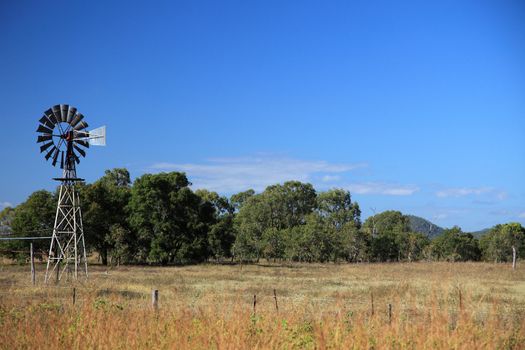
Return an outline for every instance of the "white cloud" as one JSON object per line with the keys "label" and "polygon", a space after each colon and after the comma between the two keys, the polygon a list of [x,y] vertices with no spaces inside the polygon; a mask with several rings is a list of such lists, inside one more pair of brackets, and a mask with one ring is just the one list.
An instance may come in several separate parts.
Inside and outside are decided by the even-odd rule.
{"label": "white cloud", "polygon": [[222,193],[232,193],[242,191],[251,188],[257,191],[263,191],[267,186],[291,180],[297,180],[303,182],[310,182],[320,188],[333,187],[346,188],[354,194],[371,195],[408,196],[420,190],[417,186],[393,184],[378,182],[350,183],[343,181],[343,174],[359,168],[367,167],[367,164],[361,163],[352,164],[344,163],[331,163],[324,161],[312,161],[272,155],[259,155],[251,157],[213,158],[199,164],[193,163],[154,163],[150,168],[155,171],[182,171],[187,173],[194,188],[204,188]]}
{"label": "white cloud", "polygon": [[203,188],[224,193],[232,193],[252,188],[257,191],[261,191],[269,185],[291,180],[296,180],[306,182],[312,182],[313,178],[331,176],[368,166],[362,163],[353,164],[337,163],[331,163],[324,161],[312,161],[280,156],[264,155],[251,157],[221,158],[210,159],[203,164],[187,163],[156,163],[151,166],[151,170],[162,171],[182,171],[187,173],[195,188]]}
{"label": "white cloud", "polygon": [[503,200],[507,198],[507,193],[503,191],[495,190],[497,189],[491,187],[487,187],[469,188],[465,187],[463,188],[450,188],[441,190],[436,192],[436,196],[441,198],[456,197],[461,197],[470,196],[489,195],[494,197],[499,200]]}
{"label": "white cloud", "polygon": [[5,201],[7,202],[0,202],[0,209],[3,209],[7,207],[13,207],[13,204],[9,202]]}
{"label": "white cloud", "polygon": [[418,191],[419,191],[419,187],[412,185],[404,185],[392,184],[380,183],[368,182],[366,183],[355,183],[344,186],[346,188],[351,192],[357,194],[375,194],[397,196],[407,196],[412,195]]}
{"label": "white cloud", "polygon": [[441,220],[445,219],[449,217],[449,214],[444,213],[440,213],[433,216],[434,221],[435,220]]}
{"label": "white cloud", "polygon": [[322,181],[325,182],[333,182],[337,181],[341,179],[341,177],[337,175],[326,175],[322,177]]}

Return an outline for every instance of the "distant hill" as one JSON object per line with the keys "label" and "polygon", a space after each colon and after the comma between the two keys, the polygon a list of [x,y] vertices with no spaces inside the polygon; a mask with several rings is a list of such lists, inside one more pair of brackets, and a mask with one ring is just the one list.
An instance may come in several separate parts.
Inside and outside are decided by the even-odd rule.
{"label": "distant hill", "polygon": [[410,227],[413,232],[418,232],[426,235],[431,239],[441,234],[444,229],[423,218],[416,216],[412,215],[408,215],[410,222]]}
{"label": "distant hill", "polygon": [[491,230],[491,228],[487,228],[485,229],[473,232],[470,232],[474,237],[479,239],[482,236],[487,233]]}

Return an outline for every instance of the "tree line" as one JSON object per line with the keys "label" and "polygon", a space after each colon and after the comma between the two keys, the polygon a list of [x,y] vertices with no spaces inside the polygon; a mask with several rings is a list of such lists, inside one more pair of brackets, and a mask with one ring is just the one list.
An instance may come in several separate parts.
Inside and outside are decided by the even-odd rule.
{"label": "tree line", "polygon": [[[77,186],[80,193],[86,243],[89,252],[96,252],[103,264],[147,263],[152,264],[181,264],[216,261],[257,262],[261,260],[309,262],[390,262],[428,260],[457,261],[484,261],[506,262],[512,260],[512,247],[516,249],[518,257],[523,256],[525,247],[525,228],[518,223],[498,224],[479,239],[455,226],[431,240],[426,235],[411,230],[408,216],[398,211],[386,211],[372,216],[362,222],[359,204],[352,200],[350,192],[339,188],[318,193],[311,184],[294,181],[269,186],[261,193],[249,190],[235,194],[229,198],[207,190],[192,191],[190,182],[184,173],[174,172],[144,175],[131,182],[129,172],[123,167],[106,171],[103,177],[91,184],[82,183]],[[53,227],[58,193],[41,190],[31,194],[26,201],[14,208],[5,208],[0,214],[0,233],[23,237],[50,236]],[[28,242],[12,240],[0,242],[0,254],[13,258],[25,259],[24,249]],[[43,254],[47,252],[49,242],[45,240],[34,241],[35,249]]]}

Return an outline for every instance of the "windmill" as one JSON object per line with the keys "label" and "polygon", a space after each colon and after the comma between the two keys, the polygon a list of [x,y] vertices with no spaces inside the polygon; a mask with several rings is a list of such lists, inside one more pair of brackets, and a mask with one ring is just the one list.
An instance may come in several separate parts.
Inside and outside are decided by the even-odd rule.
{"label": "windmill", "polygon": [[39,122],[37,143],[41,144],[40,149],[47,161],[51,160],[53,166],[59,165],[63,170],[62,177],[53,179],[60,182],[59,195],[53,231],[47,262],[45,281],[47,283],[55,271],[57,283],[65,273],[74,273],[74,279],[78,278],[79,269],[84,269],[86,278],[88,274],[82,217],[78,192],[74,184],[85,179],[77,178],[76,166],[80,161],[79,155],[85,158],[87,149],[90,145],[99,146],[105,146],[106,138],[106,130],[105,126],[88,131],[88,125],[83,116],[76,108],[63,103],[46,110]]}

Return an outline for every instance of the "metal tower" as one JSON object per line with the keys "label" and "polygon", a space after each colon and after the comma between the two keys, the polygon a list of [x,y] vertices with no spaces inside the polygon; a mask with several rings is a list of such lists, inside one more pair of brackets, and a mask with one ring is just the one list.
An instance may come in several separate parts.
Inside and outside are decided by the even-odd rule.
{"label": "metal tower", "polygon": [[67,161],[63,178],[54,178],[54,180],[60,181],[58,202],[53,232],[48,257],[45,279],[46,284],[54,273],[52,272],[56,272],[56,281],[58,282],[66,271],[68,278],[72,271],[74,279],[78,278],[79,268],[88,277],[87,263],[81,210],[80,205],[79,194],[75,186],[75,182],[84,180],[76,177],[76,173],[74,160],[70,169]]}
{"label": "metal tower", "polygon": [[78,146],[87,148],[91,145],[105,146],[105,127],[98,128],[90,131],[85,130],[89,125],[83,120],[83,115],[77,112],[76,108],[66,105],[57,105],[45,111],[37,130],[40,134],[37,141],[43,143],[40,148],[41,152],[47,151],[45,156],[46,160],[52,159],[52,166],[56,165],[60,156],[60,166],[63,170],[63,177],[53,179],[60,181],[59,194],[54,226],[50,245],[45,278],[46,283],[56,274],[56,282],[63,278],[64,274],[68,277],[79,278],[79,273],[84,273],[87,279],[88,274],[85,243],[79,194],[76,188],[76,183],[85,180],[77,177],[76,166],[80,161],[76,151],[84,158],[87,152]]}

